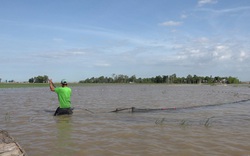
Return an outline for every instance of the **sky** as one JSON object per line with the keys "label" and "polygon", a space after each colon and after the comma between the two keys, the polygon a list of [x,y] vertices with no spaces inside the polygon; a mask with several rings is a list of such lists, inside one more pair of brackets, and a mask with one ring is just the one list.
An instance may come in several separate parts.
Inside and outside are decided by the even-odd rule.
{"label": "sky", "polygon": [[1,80],[27,81],[33,77],[46,75],[57,83],[62,79],[66,79],[71,82],[77,82],[87,78],[104,76],[110,77],[114,74],[146,78],[158,76],[175,74],[179,77],[185,77],[189,75],[205,76],[236,77],[243,81],[250,81],[250,0],[244,0],[120,0],[16,0],[0,0],[0,76]]}

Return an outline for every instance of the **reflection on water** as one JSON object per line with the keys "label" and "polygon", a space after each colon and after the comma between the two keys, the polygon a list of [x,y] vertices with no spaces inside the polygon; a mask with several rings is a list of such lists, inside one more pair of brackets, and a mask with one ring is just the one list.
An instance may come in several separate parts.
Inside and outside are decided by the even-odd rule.
{"label": "reflection on water", "polygon": [[[75,108],[73,116],[52,116],[58,105],[56,94],[49,92],[49,88],[34,88],[0,89],[1,102],[0,119],[0,129],[7,130],[21,145],[26,151],[30,155],[42,156],[47,155],[57,156],[70,155],[78,156],[87,155],[143,155],[147,156],[156,155],[181,155],[185,156],[202,155],[233,155],[246,156],[250,155],[250,144],[249,140],[250,132],[250,95],[248,87],[188,85],[93,85],[95,86],[73,87],[72,103]],[[171,108],[176,107],[176,110],[157,111],[144,113],[131,113],[127,111],[118,113],[109,113],[117,108],[130,108],[128,107],[145,108]]]}
{"label": "reflection on water", "polygon": [[[55,118],[56,120],[56,127],[57,131],[56,138],[56,150],[53,150],[52,155],[62,155],[62,152],[65,155],[73,155],[72,150],[70,148],[72,145],[72,141],[74,140],[71,140],[72,126],[71,116],[66,115],[64,116],[57,116],[59,117]],[[66,150],[67,149],[69,150]]]}

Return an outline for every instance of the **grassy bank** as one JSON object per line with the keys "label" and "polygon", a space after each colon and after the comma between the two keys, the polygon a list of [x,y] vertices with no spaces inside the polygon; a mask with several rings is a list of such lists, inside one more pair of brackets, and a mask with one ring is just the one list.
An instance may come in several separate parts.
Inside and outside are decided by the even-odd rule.
{"label": "grassy bank", "polygon": [[[47,83],[0,83],[0,88],[27,88],[42,87],[49,87],[49,84]],[[105,84],[84,83],[69,83],[68,85],[69,87],[82,86],[90,86],[99,85],[103,85]],[[59,83],[55,83],[56,84],[54,85],[58,87],[62,85]]]}
{"label": "grassy bank", "polygon": [[31,88],[36,87],[48,87],[49,85],[50,84],[40,83],[0,83],[0,88],[24,88],[33,87]]}
{"label": "grassy bank", "polygon": [[[169,84],[163,83],[165,84],[159,83],[136,83],[132,84],[126,83],[69,83],[68,86],[71,87],[91,86],[109,85],[177,85],[175,86],[182,85],[186,86],[193,85],[201,85],[199,84]],[[26,88],[43,87],[49,87],[49,84],[47,83],[0,83],[0,88]],[[225,86],[242,87],[248,87],[250,88],[249,84],[232,84],[228,85],[216,84],[202,84],[202,85],[219,86]],[[58,87],[62,85],[60,83],[56,83],[54,84]]]}

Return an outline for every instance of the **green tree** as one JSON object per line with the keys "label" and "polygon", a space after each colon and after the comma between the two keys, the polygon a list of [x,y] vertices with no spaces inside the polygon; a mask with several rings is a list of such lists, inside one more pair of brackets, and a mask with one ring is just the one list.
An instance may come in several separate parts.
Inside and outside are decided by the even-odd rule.
{"label": "green tree", "polygon": [[34,78],[30,78],[28,82],[30,83],[34,83]]}
{"label": "green tree", "polygon": [[227,80],[229,84],[238,84],[240,82],[238,78],[233,77],[229,76],[228,80]]}
{"label": "green tree", "polygon": [[29,83],[48,83],[48,76],[46,75],[42,76],[39,76],[32,78],[29,79]]}
{"label": "green tree", "polygon": [[136,82],[136,76],[134,75],[132,75],[129,79],[130,84],[132,81],[133,83]]}
{"label": "green tree", "polygon": [[[112,74],[112,77],[107,77],[101,76],[97,78],[94,77],[79,81],[79,83],[128,83],[132,82],[141,83],[168,83],[181,84],[186,83],[190,84],[205,83],[218,83],[222,82],[227,83],[240,83],[239,79],[234,77],[221,77],[217,76],[213,78],[212,76],[208,77],[210,76],[203,77],[195,75],[193,76],[189,74],[187,77],[177,77],[176,74],[169,75],[157,76],[149,78],[136,78],[135,74],[130,77],[129,77],[126,75],[121,74],[119,75]],[[47,76],[37,76],[39,77],[34,77],[34,80],[31,78],[29,82],[42,83],[46,82],[48,78]]]}
{"label": "green tree", "polygon": [[155,83],[163,83],[163,78],[160,76],[156,76],[154,80]]}
{"label": "green tree", "polygon": [[193,79],[192,75],[189,74],[186,78],[187,83],[189,84],[193,83]]}
{"label": "green tree", "polygon": [[163,76],[163,83],[168,83],[168,76],[164,75]]}

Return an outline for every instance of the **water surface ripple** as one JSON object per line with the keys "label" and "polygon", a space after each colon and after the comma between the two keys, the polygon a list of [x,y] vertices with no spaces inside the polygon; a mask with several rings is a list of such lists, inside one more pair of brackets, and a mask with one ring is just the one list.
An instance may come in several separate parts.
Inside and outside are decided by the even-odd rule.
{"label": "water surface ripple", "polygon": [[[213,155],[220,156],[250,156],[250,143],[249,139],[250,133],[250,95],[248,86],[223,86],[195,85],[140,85],[132,84],[130,85],[99,85],[72,87],[73,94],[72,99],[72,105],[75,107],[73,116],[67,116],[53,117],[53,112],[58,106],[57,98],[56,94],[49,91],[49,88],[27,88],[5,89],[0,90],[1,105],[0,116],[0,129],[6,130],[14,137],[30,156],[42,156],[46,155],[53,156],[90,156],[117,155],[119,156],[138,155],[149,156],[155,155],[204,156],[209,156]],[[144,113],[132,113],[128,111],[116,113],[109,113],[117,108],[131,108],[129,107],[144,108],[176,108],[176,110],[157,111]]]}

